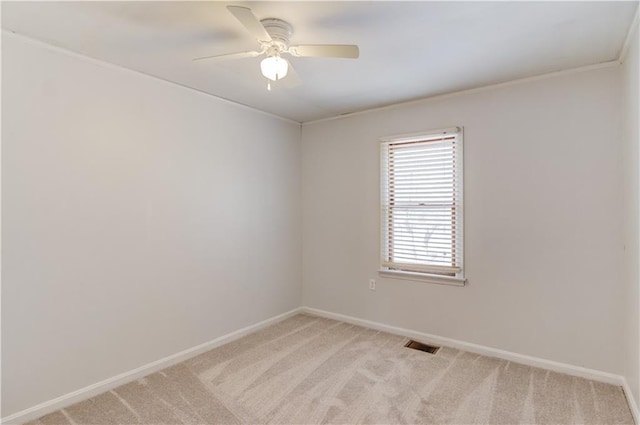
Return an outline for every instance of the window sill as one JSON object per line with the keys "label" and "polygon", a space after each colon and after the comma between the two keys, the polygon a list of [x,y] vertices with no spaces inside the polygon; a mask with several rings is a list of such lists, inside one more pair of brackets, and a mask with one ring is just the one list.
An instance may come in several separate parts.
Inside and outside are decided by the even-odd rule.
{"label": "window sill", "polygon": [[421,282],[458,286],[465,286],[466,282],[466,278],[453,277],[430,274],[391,270],[380,269],[378,272],[379,276],[384,277],[407,280]]}

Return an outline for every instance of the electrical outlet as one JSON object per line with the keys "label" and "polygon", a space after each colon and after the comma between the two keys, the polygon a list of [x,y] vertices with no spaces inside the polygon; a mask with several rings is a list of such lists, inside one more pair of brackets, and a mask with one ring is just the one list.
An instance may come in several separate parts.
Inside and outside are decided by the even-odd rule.
{"label": "electrical outlet", "polygon": [[373,291],[377,290],[376,289],[376,280],[374,279],[370,279],[369,282],[369,289]]}

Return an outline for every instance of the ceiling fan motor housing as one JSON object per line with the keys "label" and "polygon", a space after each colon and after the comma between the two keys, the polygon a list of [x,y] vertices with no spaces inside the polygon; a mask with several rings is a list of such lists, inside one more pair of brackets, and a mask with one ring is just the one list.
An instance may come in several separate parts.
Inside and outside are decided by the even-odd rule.
{"label": "ceiling fan motor housing", "polygon": [[278,47],[280,51],[286,50],[289,45],[289,39],[294,28],[288,22],[274,18],[268,18],[260,21],[272,39],[272,43],[268,43]]}

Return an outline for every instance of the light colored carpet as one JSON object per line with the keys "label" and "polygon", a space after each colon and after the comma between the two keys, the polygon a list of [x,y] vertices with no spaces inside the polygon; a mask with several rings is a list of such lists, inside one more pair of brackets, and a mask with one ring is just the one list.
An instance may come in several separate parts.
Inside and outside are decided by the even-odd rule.
{"label": "light colored carpet", "polygon": [[50,414],[30,423],[34,425],[63,424],[277,424],[355,423],[386,424],[414,423],[427,424],[572,424],[632,424],[633,420],[621,388],[445,347],[434,355],[403,347],[405,338],[336,321],[305,315],[297,315],[284,321],[184,362],[88,400]]}

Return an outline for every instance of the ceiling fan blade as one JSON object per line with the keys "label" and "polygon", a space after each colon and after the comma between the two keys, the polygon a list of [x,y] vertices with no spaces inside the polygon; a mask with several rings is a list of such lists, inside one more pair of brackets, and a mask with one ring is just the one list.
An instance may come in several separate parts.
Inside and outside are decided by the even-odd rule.
{"label": "ceiling fan blade", "polygon": [[251,57],[256,57],[262,53],[255,51],[248,51],[244,52],[240,52],[228,54],[217,55],[195,58],[191,61],[201,61],[205,60],[214,61],[222,61],[226,60],[239,59]]}
{"label": "ceiling fan blade", "polygon": [[348,58],[359,58],[359,49],[357,45],[298,45],[296,46],[290,46],[288,51],[294,56],[305,57],[325,57]]}
{"label": "ceiling fan blade", "polygon": [[227,8],[254,37],[259,41],[272,41],[271,37],[257,17],[253,14],[252,10],[246,7],[229,5]]}
{"label": "ceiling fan blade", "polygon": [[287,88],[294,88],[301,85],[302,81],[289,60],[288,63],[288,71],[286,77],[282,81],[282,85]]}

